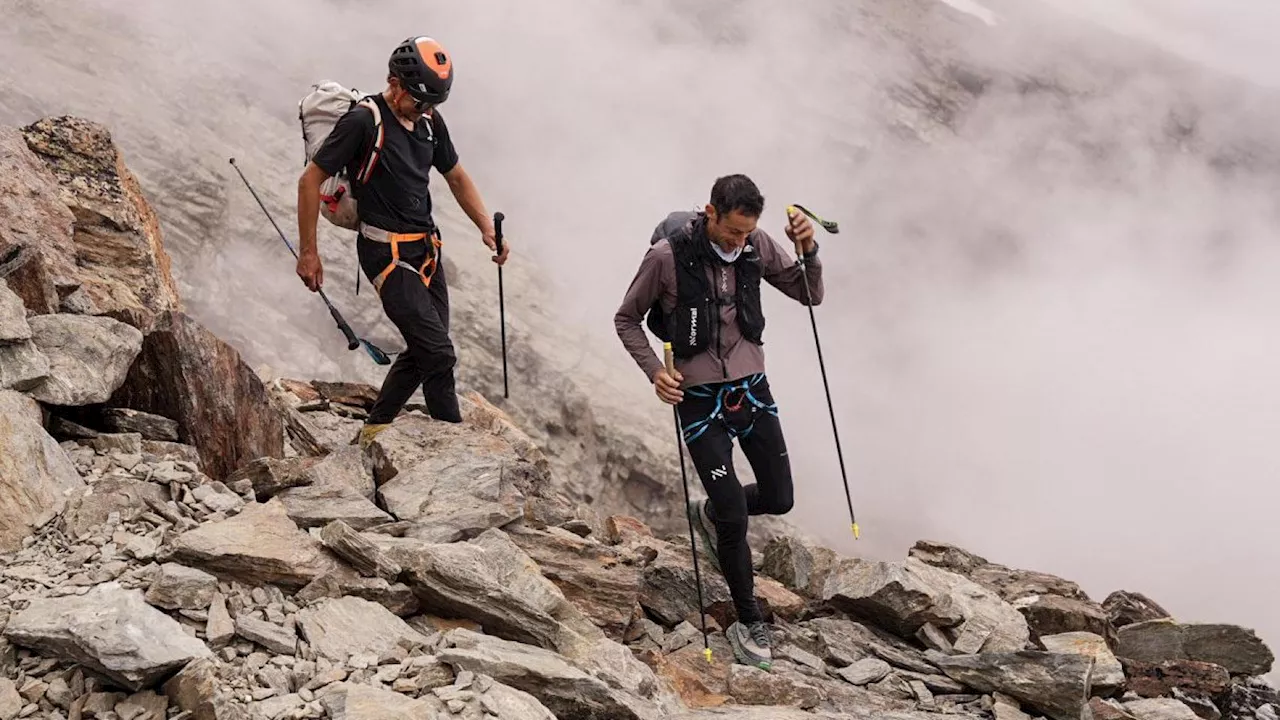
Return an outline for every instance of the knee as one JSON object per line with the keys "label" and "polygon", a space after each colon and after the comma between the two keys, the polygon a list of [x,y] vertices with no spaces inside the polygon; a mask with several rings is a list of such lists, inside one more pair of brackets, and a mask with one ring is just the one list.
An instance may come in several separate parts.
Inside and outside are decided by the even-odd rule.
{"label": "knee", "polygon": [[778,515],[783,515],[789,512],[793,507],[793,493],[789,490],[774,492],[771,496],[761,497],[762,505],[762,509],[765,514]]}
{"label": "knee", "polygon": [[739,542],[745,540],[748,528],[748,518],[745,509],[738,511],[731,509],[726,512],[716,508],[715,526],[718,538],[722,540],[728,540],[732,542]]}

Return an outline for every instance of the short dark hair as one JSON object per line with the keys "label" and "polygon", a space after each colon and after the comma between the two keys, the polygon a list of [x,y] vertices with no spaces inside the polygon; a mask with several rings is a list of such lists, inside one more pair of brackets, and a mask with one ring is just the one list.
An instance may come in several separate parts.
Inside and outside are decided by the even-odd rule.
{"label": "short dark hair", "polygon": [[723,216],[735,210],[741,211],[744,215],[757,218],[763,214],[764,198],[752,180],[743,174],[733,174],[718,178],[713,185],[711,192],[710,203],[715,209],[718,215]]}

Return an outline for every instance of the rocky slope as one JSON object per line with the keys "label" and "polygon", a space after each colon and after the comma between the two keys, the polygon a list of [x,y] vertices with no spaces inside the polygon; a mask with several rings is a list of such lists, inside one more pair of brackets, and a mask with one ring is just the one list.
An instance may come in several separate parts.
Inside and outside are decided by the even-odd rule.
{"label": "rocky slope", "polygon": [[[1005,567],[946,544],[920,541],[900,563],[845,557],[793,535],[778,536],[758,553],[758,595],[771,620],[779,659],[772,674],[734,664],[722,631],[731,606],[723,580],[706,576],[701,609],[686,539],[579,502],[539,443],[478,392],[466,393],[462,425],[437,424],[413,406],[364,453],[351,443],[376,391],[364,384],[259,377],[228,344],[183,313],[167,279],[164,245],[147,209],[104,128],[67,117],[1,133],[9,183],[0,191],[0,240],[6,248],[0,292],[0,614],[0,718],[245,720],[439,718],[685,719],[925,718],[1277,718],[1280,696],[1261,676],[1270,671],[1274,655],[1247,627],[1180,622],[1140,593],[1116,592],[1099,604],[1067,579]],[[712,662],[703,659],[700,627],[705,616]]]}

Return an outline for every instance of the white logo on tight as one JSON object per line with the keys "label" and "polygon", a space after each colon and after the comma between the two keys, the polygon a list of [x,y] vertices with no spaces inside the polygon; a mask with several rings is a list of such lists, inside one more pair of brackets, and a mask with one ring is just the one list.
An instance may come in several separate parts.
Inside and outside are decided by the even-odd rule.
{"label": "white logo on tight", "polygon": [[718,468],[712,470],[711,474],[714,479],[720,479],[724,477],[728,474],[726,467],[722,465]]}

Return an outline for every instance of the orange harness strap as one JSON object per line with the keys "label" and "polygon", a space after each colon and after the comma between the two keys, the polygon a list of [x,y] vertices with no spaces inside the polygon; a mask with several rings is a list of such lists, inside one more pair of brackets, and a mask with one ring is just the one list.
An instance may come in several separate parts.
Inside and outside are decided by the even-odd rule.
{"label": "orange harness strap", "polygon": [[[392,261],[374,280],[375,289],[379,294],[386,279],[397,266],[413,271],[420,276],[425,286],[429,288],[437,266],[437,259],[442,243],[438,234],[415,233],[411,234],[393,233],[387,233],[388,239],[391,247]],[[400,259],[398,245],[402,242],[410,242],[425,241],[429,236],[434,246],[432,255],[423,264],[421,268],[415,268]]]}

